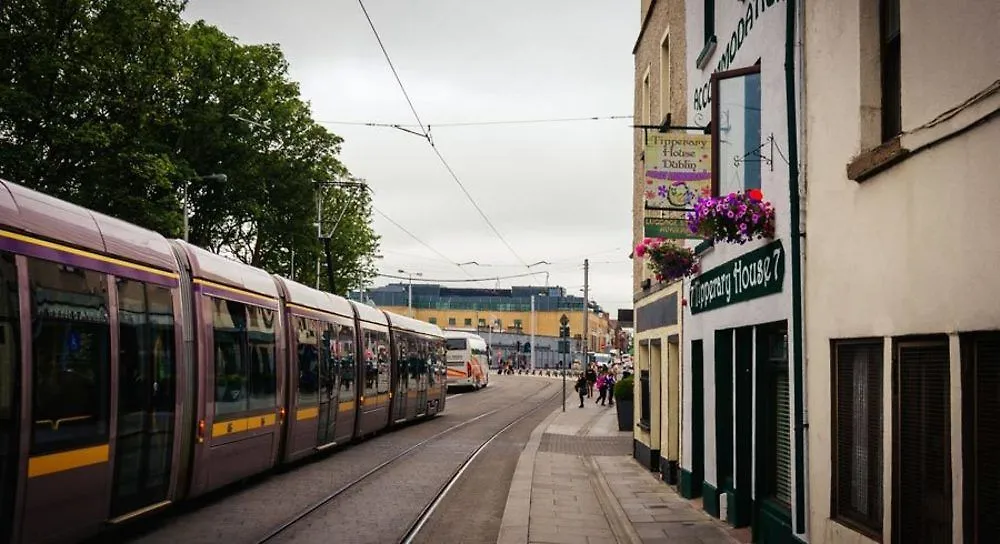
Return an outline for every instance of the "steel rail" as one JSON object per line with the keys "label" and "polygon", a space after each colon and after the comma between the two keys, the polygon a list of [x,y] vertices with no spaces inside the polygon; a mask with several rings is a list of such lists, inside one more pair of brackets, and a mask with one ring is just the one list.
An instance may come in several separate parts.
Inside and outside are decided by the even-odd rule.
{"label": "steel rail", "polygon": [[548,398],[514,420],[495,433],[468,456],[437,493],[434,498],[422,511],[399,540],[399,544],[411,544],[431,517],[436,509],[448,493],[480,454],[499,436],[526,418],[545,406],[554,398],[559,397],[560,391]]}
{"label": "steel rail", "polygon": [[[325,496],[315,503],[307,507],[285,522],[270,531],[262,537],[256,540],[256,544],[264,544],[270,542],[311,514],[370,477],[419,448],[443,436],[496,413],[512,407],[508,405],[500,407],[449,427],[411,446],[369,470],[357,478]],[[524,415],[530,414],[539,407],[544,405],[553,397],[551,396]],[[540,391],[544,391],[549,388],[547,386]],[[523,419],[521,415],[516,421]]]}

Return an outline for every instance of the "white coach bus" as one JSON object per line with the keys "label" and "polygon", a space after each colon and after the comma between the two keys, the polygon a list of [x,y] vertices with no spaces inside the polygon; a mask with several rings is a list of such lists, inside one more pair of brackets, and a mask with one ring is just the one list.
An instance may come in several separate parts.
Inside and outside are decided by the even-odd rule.
{"label": "white coach bus", "polygon": [[489,352],[486,342],[478,335],[471,333],[456,331],[444,331],[447,349],[446,357],[447,367],[447,387],[471,387],[478,389],[488,386],[489,380]]}

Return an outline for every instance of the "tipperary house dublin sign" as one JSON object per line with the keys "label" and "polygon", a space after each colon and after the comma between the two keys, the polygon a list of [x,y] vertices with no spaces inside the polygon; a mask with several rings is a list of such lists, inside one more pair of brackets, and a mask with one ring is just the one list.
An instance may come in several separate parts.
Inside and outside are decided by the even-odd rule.
{"label": "tipperary house dublin sign", "polygon": [[690,283],[689,302],[693,314],[715,309],[772,294],[781,292],[785,268],[785,255],[780,239],[716,267],[692,279]]}

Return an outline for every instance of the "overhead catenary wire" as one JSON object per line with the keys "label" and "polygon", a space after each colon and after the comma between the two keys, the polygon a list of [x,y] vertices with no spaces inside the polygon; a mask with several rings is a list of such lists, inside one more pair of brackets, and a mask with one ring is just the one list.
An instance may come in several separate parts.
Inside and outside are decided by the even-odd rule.
{"label": "overhead catenary wire", "polygon": [[[461,127],[512,125],[558,123],[632,119],[633,115],[607,115],[603,116],[590,116],[555,118],[477,121],[457,122],[445,122],[426,125],[429,132],[432,128]],[[384,128],[413,128],[419,126],[403,123],[393,123],[350,121],[328,120],[326,121],[316,121],[321,124],[361,126]]]}
{"label": "overhead catenary wire", "polygon": [[[511,279],[545,274],[545,271],[538,271],[509,275],[476,278],[446,279],[438,279],[418,277],[411,278],[413,282],[438,283],[459,283],[482,282],[493,282],[505,279]],[[402,280],[411,280],[410,276],[405,276],[383,273],[379,273],[378,276]]]}
{"label": "overhead catenary wire", "polygon": [[391,70],[419,126],[423,136],[431,147],[435,154],[470,202],[498,238],[515,257],[527,268],[528,264],[516,251],[500,232],[471,195],[455,172],[434,143],[418,114],[396,70],[376,28],[362,0],[357,0],[360,6]]}
{"label": "overhead catenary wire", "polygon": [[377,207],[373,206],[374,210],[391,223],[422,245],[446,261],[462,270],[468,275],[470,274],[456,262],[422,240],[410,231],[391,218]]}

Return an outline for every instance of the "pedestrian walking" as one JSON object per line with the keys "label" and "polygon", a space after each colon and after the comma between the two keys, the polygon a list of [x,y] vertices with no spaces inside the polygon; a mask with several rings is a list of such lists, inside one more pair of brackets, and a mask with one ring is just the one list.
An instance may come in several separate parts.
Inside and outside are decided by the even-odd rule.
{"label": "pedestrian walking", "polygon": [[608,391],[608,383],[609,377],[606,371],[602,371],[597,380],[596,385],[599,395],[597,400],[595,400],[595,404],[599,402],[603,406],[605,405]]}
{"label": "pedestrian walking", "polygon": [[578,378],[574,387],[577,392],[579,396],[580,401],[579,408],[584,408],[584,399],[586,395],[588,389],[588,385],[585,374],[581,373]]}

